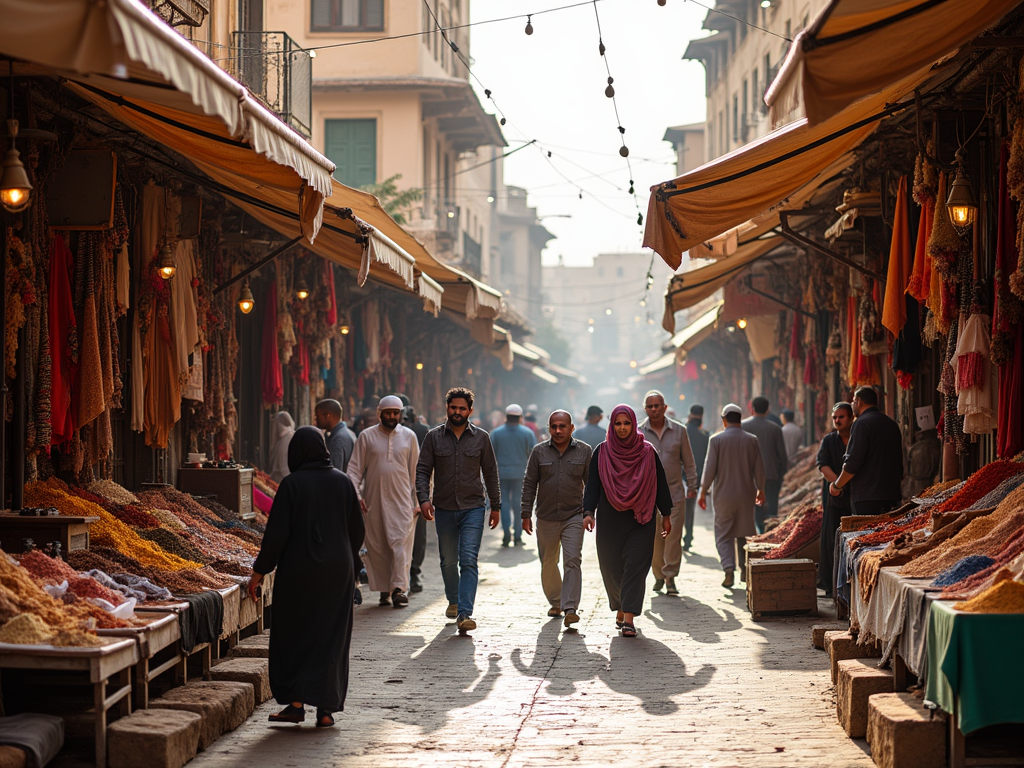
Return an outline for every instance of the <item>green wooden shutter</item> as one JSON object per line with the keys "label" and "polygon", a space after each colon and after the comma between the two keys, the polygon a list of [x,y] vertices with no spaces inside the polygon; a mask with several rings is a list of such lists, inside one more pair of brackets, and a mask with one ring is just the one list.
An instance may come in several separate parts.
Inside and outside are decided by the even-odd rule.
{"label": "green wooden shutter", "polygon": [[377,151],[376,144],[376,119],[341,119],[326,121],[325,132],[325,154],[337,167],[334,176],[345,185],[357,188],[377,183],[376,168]]}

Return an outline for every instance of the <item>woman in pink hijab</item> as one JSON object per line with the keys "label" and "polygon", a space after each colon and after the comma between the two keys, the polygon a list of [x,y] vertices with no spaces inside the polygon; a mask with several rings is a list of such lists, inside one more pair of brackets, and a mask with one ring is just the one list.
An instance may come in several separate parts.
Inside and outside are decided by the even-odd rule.
{"label": "woman in pink hijab", "polygon": [[616,623],[623,637],[636,637],[634,617],[642,611],[646,581],[652,563],[656,522],[654,513],[656,506],[663,514],[663,537],[669,533],[672,504],[671,493],[661,461],[656,451],[638,430],[635,413],[629,406],[621,404],[613,408],[606,440],[596,447],[590,465],[583,503],[585,528],[593,528],[597,512],[597,549],[600,566],[611,610],[616,611]]}

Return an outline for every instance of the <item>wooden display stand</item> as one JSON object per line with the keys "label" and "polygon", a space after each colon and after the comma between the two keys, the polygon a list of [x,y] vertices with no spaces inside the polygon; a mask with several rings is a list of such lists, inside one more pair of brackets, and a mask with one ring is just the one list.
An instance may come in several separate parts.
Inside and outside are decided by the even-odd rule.
{"label": "wooden display stand", "polygon": [[[119,705],[120,714],[125,717],[131,713],[131,689],[130,668],[140,660],[135,640],[128,638],[104,646],[78,648],[31,645],[0,644],[0,668],[50,670],[85,673],[93,690],[95,721],[95,766],[107,766],[106,743],[107,713],[115,704]],[[116,678],[116,689],[108,695],[106,686]]]}
{"label": "wooden display stand", "polygon": [[749,561],[746,580],[747,606],[755,620],[772,614],[801,612],[812,613],[817,611],[816,566],[810,559],[789,559],[771,560],[759,559]]}
{"label": "wooden display stand", "polygon": [[253,484],[254,470],[250,468],[202,468],[186,467],[178,470],[178,487],[182,492],[199,495],[211,494],[216,496],[219,503],[239,514],[242,519],[252,519],[255,515],[253,508]]}
{"label": "wooden display stand", "polygon": [[40,548],[43,544],[53,541],[59,541],[64,553],[89,548],[89,526],[100,518],[93,516],[23,516],[6,512],[0,514],[0,538],[4,551],[13,554],[23,551],[21,544],[22,539],[31,538]]}
{"label": "wooden display stand", "polygon": [[[112,629],[96,630],[99,636],[125,637],[134,639],[138,647],[139,661],[135,668],[134,700],[136,709],[148,709],[149,693],[149,683],[161,674],[179,666],[183,658],[179,641],[181,637],[180,624],[176,613],[145,612],[139,611],[135,617],[147,622],[144,626]],[[152,661],[161,651],[171,648],[170,656],[152,666]]]}

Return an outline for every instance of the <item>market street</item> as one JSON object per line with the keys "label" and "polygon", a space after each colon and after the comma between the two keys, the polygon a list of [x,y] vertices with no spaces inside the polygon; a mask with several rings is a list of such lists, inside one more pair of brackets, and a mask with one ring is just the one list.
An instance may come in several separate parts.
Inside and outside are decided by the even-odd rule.
{"label": "market street", "polygon": [[604,596],[592,536],[588,536],[584,556],[584,590],[579,633],[563,633],[560,620],[546,618],[534,540],[528,536],[526,548],[500,548],[500,531],[486,531],[481,554],[481,581],[475,613],[479,626],[471,638],[460,638],[443,617],[446,604],[436,563],[436,542],[429,543],[424,592],[413,596],[407,610],[377,607],[377,595],[368,593],[356,612],[349,697],[334,729],[314,729],[310,711],[303,726],[269,726],[266,716],[280,707],[268,701],[237,731],[226,734],[190,764],[196,768],[235,766],[546,766],[562,762],[588,765],[818,767],[842,768],[873,765],[863,743],[848,739],[837,724],[825,653],[811,648],[810,625],[826,620],[830,602],[819,601],[823,616],[751,622],[742,591],[723,590],[710,527],[710,513],[698,511],[695,542],[678,581],[683,596],[654,595],[637,618],[638,639],[619,638]]}

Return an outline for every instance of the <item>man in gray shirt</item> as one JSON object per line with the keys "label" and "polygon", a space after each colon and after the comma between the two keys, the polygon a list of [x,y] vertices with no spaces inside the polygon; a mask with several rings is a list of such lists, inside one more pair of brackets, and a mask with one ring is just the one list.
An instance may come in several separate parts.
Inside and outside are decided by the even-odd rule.
{"label": "man in gray shirt", "polygon": [[[550,604],[547,616],[556,617],[565,611],[564,626],[570,629],[579,619],[578,611],[582,585],[581,561],[584,530],[594,530],[594,518],[583,515],[582,502],[593,450],[588,444],[572,437],[574,429],[570,413],[558,409],[550,415],[548,423],[550,439],[537,444],[531,451],[523,483],[521,510],[523,530],[529,535],[533,529],[532,512],[535,498],[537,502],[537,530],[538,550],[542,568],[541,577],[543,590]],[[558,561],[560,548],[562,553],[564,575],[559,574]]]}
{"label": "man in gray shirt", "polygon": [[316,404],[314,412],[316,427],[324,431],[326,441],[330,454],[332,465],[343,472],[347,471],[349,461],[355,446],[355,436],[342,419],[342,406],[337,400],[325,399]]}
{"label": "man in gray shirt", "polygon": [[576,440],[580,440],[588,444],[592,449],[604,441],[607,435],[607,429],[600,426],[603,416],[603,411],[598,405],[592,405],[588,407],[586,414],[586,424],[579,429],[575,431],[574,436]]}
{"label": "man in gray shirt", "polygon": [[755,525],[758,533],[763,533],[766,519],[770,517],[776,517],[778,513],[778,501],[783,477],[788,469],[788,455],[781,427],[768,419],[769,401],[764,397],[754,397],[751,403],[753,415],[742,421],[741,425],[743,430],[757,437],[765,472],[765,484],[764,489],[765,503],[755,507]]}
{"label": "man in gray shirt", "polygon": [[655,389],[645,395],[644,406],[647,417],[638,425],[638,429],[657,451],[661,459],[672,496],[671,529],[666,537],[656,536],[652,564],[655,580],[654,588],[657,592],[664,586],[668,595],[680,594],[674,579],[679,573],[682,556],[681,539],[684,528],[686,498],[696,498],[699,480],[686,428],[683,424],[665,416],[667,408],[663,394]]}
{"label": "man in gray shirt", "polygon": [[[446,392],[447,421],[428,432],[421,447],[416,473],[416,490],[421,512],[425,520],[436,520],[441,572],[449,604],[445,616],[455,619],[460,635],[477,628],[472,616],[478,582],[478,556],[482,539],[485,504],[482,473],[491,507],[489,526],[494,529],[500,521],[501,498],[497,464],[488,433],[470,423],[474,394],[469,388],[457,387]],[[431,481],[433,477],[433,498],[431,502]]]}

